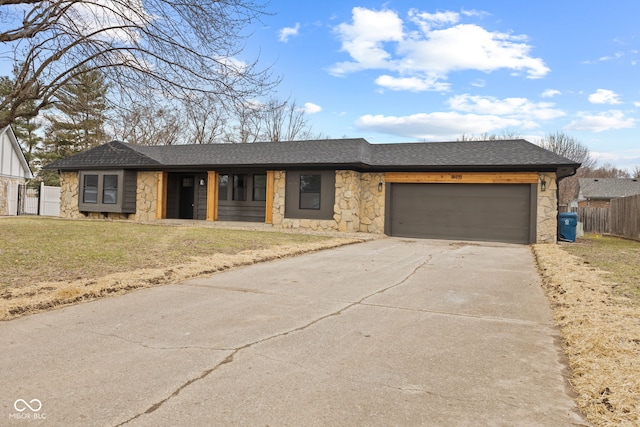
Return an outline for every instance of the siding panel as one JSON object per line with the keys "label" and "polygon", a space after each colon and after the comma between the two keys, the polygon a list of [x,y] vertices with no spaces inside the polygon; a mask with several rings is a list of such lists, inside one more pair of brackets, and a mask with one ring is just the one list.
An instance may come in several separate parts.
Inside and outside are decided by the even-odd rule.
{"label": "siding panel", "polygon": [[531,185],[449,184],[398,184],[391,184],[390,205],[390,220],[388,233],[395,236],[463,240],[492,241],[515,243],[530,243],[531,214]]}

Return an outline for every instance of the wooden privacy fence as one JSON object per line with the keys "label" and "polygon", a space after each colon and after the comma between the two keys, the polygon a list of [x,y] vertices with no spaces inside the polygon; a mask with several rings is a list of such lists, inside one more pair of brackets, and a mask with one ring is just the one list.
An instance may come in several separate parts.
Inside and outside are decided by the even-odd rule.
{"label": "wooden privacy fence", "polygon": [[589,233],[597,233],[601,234],[606,233],[610,233],[611,215],[611,209],[606,208],[578,207],[578,221],[583,222],[583,231]]}
{"label": "wooden privacy fence", "polygon": [[640,195],[625,197],[611,200],[611,212],[610,233],[616,235],[636,240],[640,240]]}
{"label": "wooden privacy fence", "polygon": [[612,199],[610,208],[598,208],[582,207],[577,209],[578,219],[583,225],[584,232],[605,234],[610,234],[640,241],[640,195],[636,195],[622,198]]}

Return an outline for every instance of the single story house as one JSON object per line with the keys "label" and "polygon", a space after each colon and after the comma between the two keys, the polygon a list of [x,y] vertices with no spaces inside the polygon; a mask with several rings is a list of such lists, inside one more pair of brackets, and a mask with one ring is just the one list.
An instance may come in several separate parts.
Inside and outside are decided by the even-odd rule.
{"label": "single story house", "polygon": [[578,178],[579,187],[579,191],[577,203],[578,207],[586,207],[609,208],[612,199],[640,194],[640,182],[638,179],[616,178]]}
{"label": "single story house", "polygon": [[213,221],[252,221],[270,224],[275,228],[377,233],[396,236],[524,243],[555,242],[557,231],[557,184],[560,179],[573,174],[580,165],[523,140],[420,143],[371,144],[364,139],[329,139],[325,140],[240,144],[145,146],[112,142],[49,165],[61,174],[61,216],[68,218],[130,218],[141,222],[173,218]]}
{"label": "single story house", "polygon": [[16,215],[18,210],[18,186],[26,184],[26,181],[33,178],[30,168],[13,130],[9,125],[0,131],[0,215]]}

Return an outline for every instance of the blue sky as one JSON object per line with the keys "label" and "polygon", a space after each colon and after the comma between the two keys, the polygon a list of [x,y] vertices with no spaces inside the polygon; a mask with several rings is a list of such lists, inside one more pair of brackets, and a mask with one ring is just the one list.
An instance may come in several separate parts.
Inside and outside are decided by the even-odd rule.
{"label": "blue sky", "polygon": [[452,141],[461,135],[516,133],[533,142],[546,134],[561,131],[587,145],[600,163],[609,163],[621,168],[640,166],[640,148],[638,133],[640,122],[640,24],[640,4],[637,0],[591,1],[558,0],[518,1],[441,1],[395,0],[385,2],[330,0],[315,2],[273,0],[267,8],[273,15],[265,17],[249,39],[245,53],[251,55],[259,51],[262,64],[272,65],[274,73],[283,77],[277,96],[283,100],[289,97],[307,108],[307,117],[315,131],[332,138],[363,137],[371,142]]}

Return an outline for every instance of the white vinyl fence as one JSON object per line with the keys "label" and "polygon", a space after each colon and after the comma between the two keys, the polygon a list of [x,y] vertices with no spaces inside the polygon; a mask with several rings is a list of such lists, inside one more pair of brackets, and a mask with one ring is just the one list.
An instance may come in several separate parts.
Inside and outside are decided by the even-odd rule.
{"label": "white vinyl fence", "polygon": [[22,184],[13,183],[8,186],[7,209],[7,215],[23,215],[60,216],[60,187],[45,186],[42,182],[39,189],[28,188]]}
{"label": "white vinyl fence", "polygon": [[7,215],[13,216],[17,215],[18,209],[18,184],[9,183],[7,189],[7,212],[6,210]]}
{"label": "white vinyl fence", "polygon": [[60,197],[61,191],[60,187],[45,186],[42,182],[41,184],[40,191],[40,207],[39,211],[41,216],[53,216],[57,217],[60,216]]}

